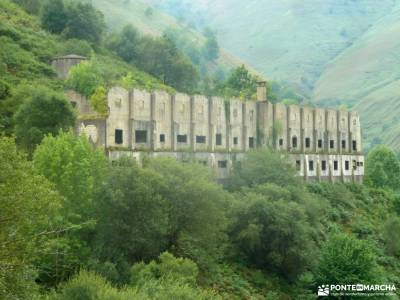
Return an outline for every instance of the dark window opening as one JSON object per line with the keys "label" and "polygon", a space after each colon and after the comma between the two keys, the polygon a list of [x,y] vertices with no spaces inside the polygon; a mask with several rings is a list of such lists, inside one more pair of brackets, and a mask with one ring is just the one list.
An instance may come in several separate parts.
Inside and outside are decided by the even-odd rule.
{"label": "dark window opening", "polygon": [[322,160],[321,165],[321,169],[322,171],[326,171],[327,169],[327,164],[325,160]]}
{"label": "dark window opening", "polygon": [[180,143],[187,143],[187,135],[177,135],[177,142]]}
{"label": "dark window opening", "polygon": [[353,140],[352,143],[352,147],[353,151],[357,151],[357,141]]}
{"label": "dark window opening", "polygon": [[345,149],[346,147],[346,141],[344,140],[342,140],[341,145],[342,145],[342,149]]}
{"label": "dark window opening", "polygon": [[115,144],[122,144],[123,142],[123,130],[119,129],[115,129]]}
{"label": "dark window opening", "polygon": [[196,136],[196,143],[203,144],[207,143],[206,142],[206,136]]}
{"label": "dark window opening", "polygon": [[310,148],[311,146],[311,139],[310,138],[306,138],[305,141],[305,146],[306,148]]}
{"label": "dark window opening", "polygon": [[225,160],[223,161],[218,161],[218,168],[227,168],[227,161]]}
{"label": "dark window opening", "polygon": [[334,149],[334,140],[330,140],[330,149]]}
{"label": "dark window opening", "polygon": [[357,161],[355,160],[353,160],[353,165],[352,163],[353,167],[353,170],[356,170],[357,168]]}
{"label": "dark window opening", "polygon": [[292,137],[292,146],[293,148],[297,148],[297,137]]}
{"label": "dark window opening", "polygon": [[345,161],[345,170],[349,170],[350,167],[349,164],[350,166],[349,161]]}
{"label": "dark window opening", "polygon": [[77,104],[75,101],[71,101],[71,104],[73,108],[76,108]]}
{"label": "dark window opening", "polygon": [[334,161],[334,170],[337,171],[338,169],[338,161]]}
{"label": "dark window opening", "polygon": [[165,134],[160,134],[160,142],[163,143],[165,142]]}
{"label": "dark window opening", "polygon": [[283,139],[279,139],[279,146],[283,146]]}
{"label": "dark window opening", "polygon": [[363,167],[363,162],[360,162],[360,166]]}
{"label": "dark window opening", "polygon": [[318,142],[318,148],[322,148],[323,147],[323,143],[322,139],[319,139]]}
{"label": "dark window opening", "polygon": [[309,161],[309,170],[312,171],[314,170],[314,162],[313,161]]}
{"label": "dark window opening", "polygon": [[249,137],[249,148],[254,148],[254,137]]}
{"label": "dark window opening", "polygon": [[299,171],[301,170],[301,161],[300,160],[296,160],[296,170]]}
{"label": "dark window opening", "polygon": [[216,144],[217,146],[221,146],[222,144],[222,134],[216,134]]}
{"label": "dark window opening", "polygon": [[135,133],[135,139],[136,143],[147,143],[147,131],[145,130],[136,130]]}
{"label": "dark window opening", "polygon": [[238,137],[234,137],[233,139],[233,143],[234,145],[238,145]]}

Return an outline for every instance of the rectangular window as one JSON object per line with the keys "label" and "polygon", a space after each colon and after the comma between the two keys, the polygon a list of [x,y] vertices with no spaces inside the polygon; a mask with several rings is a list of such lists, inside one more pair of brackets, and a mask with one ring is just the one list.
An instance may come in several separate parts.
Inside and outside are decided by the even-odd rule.
{"label": "rectangular window", "polygon": [[357,141],[353,140],[352,143],[352,147],[353,151],[357,151]]}
{"label": "rectangular window", "polygon": [[334,149],[334,140],[330,140],[330,149]]}
{"label": "rectangular window", "polygon": [[196,143],[201,144],[205,144],[206,142],[206,137],[204,136],[196,136]]}
{"label": "rectangular window", "polygon": [[342,145],[342,149],[345,149],[346,147],[346,141],[344,140],[342,140],[341,145]]}
{"label": "rectangular window", "polygon": [[363,167],[363,162],[360,162],[360,167]]}
{"label": "rectangular window", "polygon": [[323,146],[323,142],[322,139],[319,139],[318,142],[318,147],[320,150]]}
{"label": "rectangular window", "polygon": [[249,148],[254,148],[255,144],[254,146],[254,137],[249,137]]}
{"label": "rectangular window", "polygon": [[334,165],[333,163],[334,167],[334,170],[337,171],[338,169],[338,161],[334,161]]}
{"label": "rectangular window", "polygon": [[327,164],[325,160],[322,160],[321,165],[321,169],[322,171],[326,171],[327,167]]}
{"label": "rectangular window", "polygon": [[309,170],[312,171],[314,170],[314,162],[313,161],[309,161]]}
{"label": "rectangular window", "polygon": [[279,139],[279,146],[283,146],[283,139]]}
{"label": "rectangular window", "polygon": [[177,142],[180,143],[187,143],[187,135],[177,135]]}
{"label": "rectangular window", "polygon": [[306,138],[305,141],[305,146],[306,148],[310,148],[311,146],[311,139],[310,138]]}
{"label": "rectangular window", "polygon": [[160,134],[160,142],[163,143],[165,142],[165,134]]}
{"label": "rectangular window", "polygon": [[123,144],[123,130],[119,129],[115,129],[115,144]]}
{"label": "rectangular window", "polygon": [[296,160],[296,170],[299,171],[301,170],[301,161],[300,160]]}
{"label": "rectangular window", "polygon": [[355,160],[353,160],[353,165],[352,163],[353,167],[353,170],[356,170],[357,168],[357,161]]}
{"label": "rectangular window", "polygon": [[350,167],[349,164],[350,166],[349,161],[345,161],[345,170],[349,170]]}
{"label": "rectangular window", "polygon": [[233,139],[233,143],[234,145],[238,145],[238,137],[234,137]]}
{"label": "rectangular window", "polygon": [[222,134],[216,134],[216,144],[217,146],[221,146],[222,144]]}
{"label": "rectangular window", "polygon": [[223,161],[218,161],[218,168],[227,168],[227,161],[225,160]]}
{"label": "rectangular window", "polygon": [[147,143],[147,131],[145,130],[136,130],[135,133],[135,139],[136,143]]}

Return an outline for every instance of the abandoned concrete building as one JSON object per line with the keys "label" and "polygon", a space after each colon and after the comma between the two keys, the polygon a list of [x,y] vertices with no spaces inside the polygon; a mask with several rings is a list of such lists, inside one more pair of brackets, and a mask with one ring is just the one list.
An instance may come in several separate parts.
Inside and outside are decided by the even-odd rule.
{"label": "abandoned concrete building", "polygon": [[119,87],[113,87],[108,92],[108,105],[109,111],[107,117],[100,117],[94,112],[85,98],[73,91],[67,91],[67,96],[80,115],[76,128],[78,133],[85,133],[93,144],[105,149],[110,159],[114,160],[124,155],[132,157],[140,161],[146,156],[170,156],[185,161],[195,160],[214,169],[218,178],[222,179],[228,176],[235,162],[243,158],[245,152],[260,147],[272,147],[285,153],[305,180],[315,181],[346,182],[352,181],[361,182],[364,174],[364,157],[362,153],[362,142],[360,120],[358,112],[293,105],[287,106],[281,103],[272,103],[267,100],[266,83],[260,83],[257,92],[257,101],[243,101],[236,99],[209,98],[199,95],[192,96],[179,93],[171,95],[163,91],[148,92],[136,89],[129,90]]}

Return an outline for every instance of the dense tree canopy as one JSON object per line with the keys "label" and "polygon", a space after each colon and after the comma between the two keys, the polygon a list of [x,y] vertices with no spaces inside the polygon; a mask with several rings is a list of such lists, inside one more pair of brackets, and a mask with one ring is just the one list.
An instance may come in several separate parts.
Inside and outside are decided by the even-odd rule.
{"label": "dense tree canopy", "polygon": [[381,145],[376,147],[368,154],[366,162],[366,180],[372,185],[376,187],[385,187],[397,190],[400,188],[400,162],[393,151],[386,146]]}
{"label": "dense tree canopy", "polygon": [[25,148],[31,153],[34,149],[41,141],[46,134],[57,135],[60,129],[69,129],[74,125],[76,117],[72,107],[63,94],[55,92],[43,86],[25,86],[15,96],[17,102],[22,102],[14,117],[15,123],[15,133],[17,138],[17,142]]}
{"label": "dense tree canopy", "polygon": [[50,182],[36,172],[31,163],[27,161],[26,157],[17,151],[14,141],[9,138],[0,138],[0,243],[0,299],[27,299],[35,294],[36,286],[34,281],[36,276],[33,264],[36,259],[48,251],[47,245],[50,241],[61,228],[57,227],[56,221],[60,206],[61,198]]}

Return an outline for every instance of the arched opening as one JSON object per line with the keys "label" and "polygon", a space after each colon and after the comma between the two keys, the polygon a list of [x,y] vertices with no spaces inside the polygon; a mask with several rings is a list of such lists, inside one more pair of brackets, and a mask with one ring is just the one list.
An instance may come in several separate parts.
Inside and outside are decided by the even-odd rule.
{"label": "arched opening", "polygon": [[292,146],[293,148],[297,148],[297,138],[298,137],[294,136],[292,138]]}

